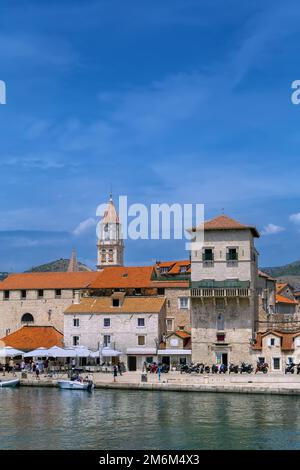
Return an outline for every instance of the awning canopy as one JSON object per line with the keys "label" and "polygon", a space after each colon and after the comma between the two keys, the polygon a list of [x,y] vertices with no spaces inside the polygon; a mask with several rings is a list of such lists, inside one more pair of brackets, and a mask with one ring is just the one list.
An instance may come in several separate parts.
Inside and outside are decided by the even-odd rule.
{"label": "awning canopy", "polygon": [[109,347],[105,347],[101,349],[99,350],[101,351],[96,351],[91,353],[90,357],[94,358],[103,357],[116,357],[122,355],[123,353],[119,351],[112,349]]}
{"label": "awning canopy", "polygon": [[157,353],[157,352],[156,348],[127,348],[127,355],[156,355]]}
{"label": "awning canopy", "polygon": [[[74,351],[75,357],[90,357],[92,353],[92,351],[87,348],[83,346],[79,346],[71,349],[70,350]],[[73,355],[72,357],[74,357]]]}
{"label": "awning canopy", "polygon": [[158,350],[158,355],[164,356],[177,355],[183,356],[186,355],[191,355],[192,351],[188,349],[160,349],[162,350]]}
{"label": "awning canopy", "polygon": [[68,357],[76,357],[76,351],[75,353],[74,349],[67,349],[61,348],[57,346],[54,346],[50,348],[45,350],[43,353],[46,357],[65,358]]}
{"label": "awning canopy", "polygon": [[24,354],[24,352],[22,351],[9,346],[7,346],[5,347],[0,349],[0,357],[2,358],[19,356],[23,356]]}
{"label": "awning canopy", "polygon": [[45,357],[45,354],[44,354],[47,349],[43,347],[41,347],[34,350],[28,352],[24,354],[24,357]]}

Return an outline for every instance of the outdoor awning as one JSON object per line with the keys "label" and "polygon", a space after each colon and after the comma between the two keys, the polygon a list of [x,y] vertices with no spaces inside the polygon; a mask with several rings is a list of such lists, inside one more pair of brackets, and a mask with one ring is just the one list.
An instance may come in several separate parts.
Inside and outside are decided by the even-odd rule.
{"label": "outdoor awning", "polygon": [[127,355],[156,355],[157,353],[157,352],[156,348],[127,348],[127,352],[126,350]]}
{"label": "outdoor awning", "polygon": [[182,356],[187,355],[191,355],[192,351],[188,349],[160,349],[162,350],[158,350],[158,355],[168,356],[173,355],[178,355]]}
{"label": "outdoor awning", "polygon": [[106,347],[98,351],[92,352],[90,356],[90,357],[94,358],[103,357],[116,357],[122,355],[123,353],[119,351],[110,348],[110,347]]}
{"label": "outdoor awning", "polygon": [[74,351],[75,355],[75,357],[90,357],[92,353],[89,349],[83,346],[82,347],[78,346],[80,347],[75,347],[71,349],[70,350]]}
{"label": "outdoor awning", "polygon": [[75,353],[74,349],[67,349],[61,348],[57,346],[54,346],[50,348],[43,351],[43,356],[47,357],[62,358],[72,357],[76,357],[76,351]]}
{"label": "outdoor awning", "polygon": [[47,349],[43,347],[41,347],[34,350],[28,352],[24,354],[24,357],[45,357],[45,354],[44,354]]}
{"label": "outdoor awning", "polygon": [[23,356],[24,354],[24,352],[22,351],[9,346],[7,346],[5,347],[0,349],[0,357],[2,358],[19,356]]}

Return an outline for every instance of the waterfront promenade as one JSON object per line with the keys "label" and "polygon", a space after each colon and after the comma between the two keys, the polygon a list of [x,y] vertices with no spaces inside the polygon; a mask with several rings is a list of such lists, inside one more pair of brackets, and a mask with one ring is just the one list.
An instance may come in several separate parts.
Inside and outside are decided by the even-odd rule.
{"label": "waterfront promenade", "polygon": [[[157,374],[147,374],[147,382],[142,382],[141,377],[141,372],[126,372],[122,376],[118,376],[115,383],[111,373],[106,373],[82,374],[83,376],[87,375],[94,380],[95,388],[131,389],[177,391],[208,392],[251,393],[259,393],[289,395],[300,395],[300,375],[286,375],[282,373],[255,374],[217,375],[196,375],[180,374],[180,372],[171,372],[161,375],[161,379],[159,382]],[[41,374],[39,380],[32,374],[28,374],[28,379],[21,379],[21,386],[57,386],[57,378],[67,378],[67,376],[62,374],[57,375],[52,378],[47,377]],[[12,374],[6,374],[5,379],[12,377]]]}

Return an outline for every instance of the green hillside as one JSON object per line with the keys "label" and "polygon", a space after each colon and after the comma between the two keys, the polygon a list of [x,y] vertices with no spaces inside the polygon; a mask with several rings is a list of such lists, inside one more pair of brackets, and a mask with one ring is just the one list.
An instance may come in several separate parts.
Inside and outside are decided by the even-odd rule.
{"label": "green hillside", "polygon": [[291,263],[283,266],[262,268],[262,270],[271,276],[276,278],[286,276],[300,276],[300,260]]}
{"label": "green hillside", "polygon": [[[35,272],[66,272],[68,268],[70,260],[68,259],[61,259],[51,262],[36,266],[24,272],[28,273]],[[92,271],[89,267],[82,263],[78,262],[79,271]]]}

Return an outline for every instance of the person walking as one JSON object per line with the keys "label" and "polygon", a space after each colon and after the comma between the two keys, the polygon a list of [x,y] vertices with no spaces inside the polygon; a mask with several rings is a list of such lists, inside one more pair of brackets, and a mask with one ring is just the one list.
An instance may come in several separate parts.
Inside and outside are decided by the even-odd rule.
{"label": "person walking", "polygon": [[159,365],[157,369],[158,379],[159,383],[160,382],[161,376],[161,365]]}
{"label": "person walking", "polygon": [[118,371],[120,376],[122,376],[122,366],[119,360],[117,364]]}
{"label": "person walking", "polygon": [[113,379],[114,377],[113,381],[116,382],[116,380],[118,372],[117,366],[115,365],[113,369]]}
{"label": "person walking", "polygon": [[35,372],[37,381],[38,380],[40,380],[39,374],[40,375],[39,363],[36,363]]}

